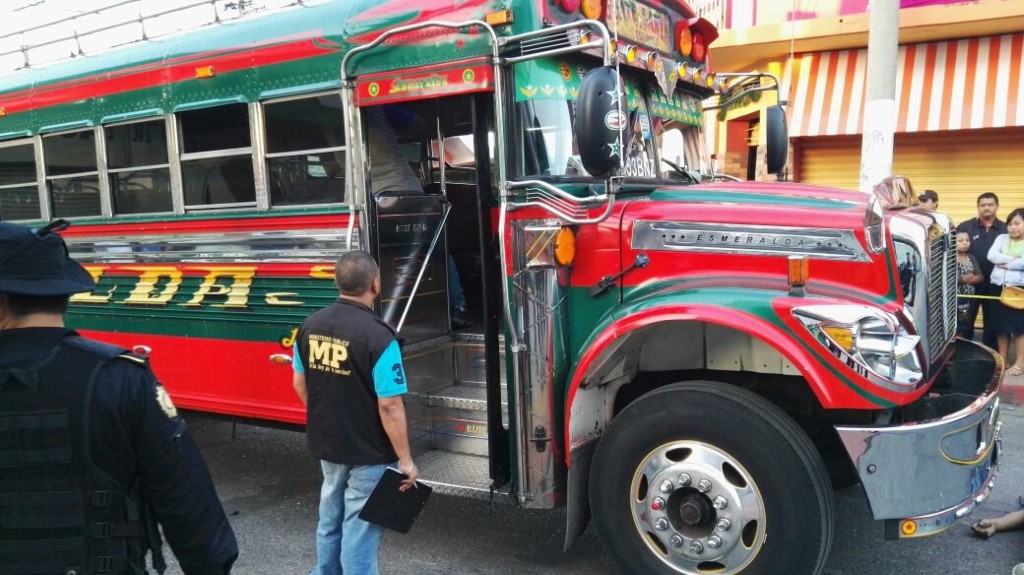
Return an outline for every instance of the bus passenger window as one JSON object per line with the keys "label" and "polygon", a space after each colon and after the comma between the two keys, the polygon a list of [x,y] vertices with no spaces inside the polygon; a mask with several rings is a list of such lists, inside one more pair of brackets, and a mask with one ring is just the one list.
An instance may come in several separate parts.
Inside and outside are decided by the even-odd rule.
{"label": "bus passenger window", "polygon": [[271,203],[274,207],[344,202],[345,197],[344,174],[345,142],[340,94],[334,93],[317,96],[266,103],[264,107],[266,138],[267,177]]}
{"label": "bus passenger window", "polygon": [[47,179],[53,217],[101,216],[101,206],[94,129],[50,135],[43,137],[46,177]]}
{"label": "bus passenger window", "polygon": [[107,150],[108,173],[114,214],[134,214],[172,212],[172,207],[165,121],[160,119],[106,127],[104,131]]}
{"label": "bus passenger window", "polygon": [[0,147],[0,221],[33,220],[41,218],[39,191],[36,175],[36,165],[33,142],[20,142]]}
{"label": "bus passenger window", "polygon": [[229,105],[188,111],[178,114],[180,126],[182,183],[186,208],[199,208],[241,204],[255,205],[255,183],[253,171],[251,143],[247,104],[231,104]]}

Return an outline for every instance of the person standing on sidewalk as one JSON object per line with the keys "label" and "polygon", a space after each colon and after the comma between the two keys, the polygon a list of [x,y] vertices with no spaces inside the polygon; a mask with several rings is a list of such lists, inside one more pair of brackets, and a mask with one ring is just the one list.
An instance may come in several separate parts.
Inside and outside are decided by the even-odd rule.
{"label": "person standing on sidewalk", "polygon": [[317,565],[312,575],[378,574],[377,553],[383,529],[360,519],[358,515],[388,466],[396,465],[406,477],[400,488],[403,492],[414,485],[419,472],[412,459],[402,396],[407,388],[399,341],[393,329],[374,314],[371,306],[380,293],[380,275],[378,266],[366,251],[352,251],[341,255],[336,262],[335,277],[340,296],[334,304],[310,315],[301,325],[294,345],[293,368],[293,385],[300,399],[307,407],[307,440],[311,453],[320,460],[324,478],[321,493],[317,534]]}
{"label": "person standing on sidewalk", "polygon": [[[1000,288],[991,283],[993,264],[988,259],[988,253],[997,237],[1007,233],[1006,223],[997,218],[999,200],[995,193],[987,192],[979,195],[977,199],[978,217],[961,223],[957,228],[958,232],[968,232],[971,241],[970,252],[980,264],[980,272],[985,278],[975,289],[977,296],[999,296]],[[1000,328],[994,307],[1000,303],[996,300],[983,297],[979,305],[967,319],[973,326],[978,308],[982,309],[983,319],[983,332],[982,343],[993,349],[997,348],[997,334]]]}

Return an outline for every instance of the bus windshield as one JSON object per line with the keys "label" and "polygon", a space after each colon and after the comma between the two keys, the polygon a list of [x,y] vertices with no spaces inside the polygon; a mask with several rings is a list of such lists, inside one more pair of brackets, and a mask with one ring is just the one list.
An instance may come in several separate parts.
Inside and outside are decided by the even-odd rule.
{"label": "bus windshield", "polygon": [[[519,129],[518,147],[520,172],[525,176],[558,177],[589,177],[581,163],[573,128],[580,79],[590,67],[565,61],[538,60],[519,64],[516,69],[516,113]],[[659,90],[652,79],[627,78],[626,84],[631,130],[630,142],[624,142],[625,156],[624,176],[631,179],[680,180],[691,182],[712,177],[704,146],[700,102],[698,96],[677,92],[669,97]]]}

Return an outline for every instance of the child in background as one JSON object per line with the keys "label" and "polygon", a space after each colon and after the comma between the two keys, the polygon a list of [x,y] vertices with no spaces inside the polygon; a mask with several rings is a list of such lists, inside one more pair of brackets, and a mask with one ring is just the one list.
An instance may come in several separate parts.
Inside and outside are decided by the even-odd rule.
{"label": "child in background", "polygon": [[[976,294],[975,286],[984,281],[984,276],[980,274],[980,267],[976,258],[969,252],[971,241],[968,232],[958,232],[956,236],[957,264],[957,296],[972,296]],[[957,331],[958,336],[968,339],[973,339],[974,325],[970,318],[974,318],[978,304],[977,299],[963,298],[957,301],[958,320]]]}

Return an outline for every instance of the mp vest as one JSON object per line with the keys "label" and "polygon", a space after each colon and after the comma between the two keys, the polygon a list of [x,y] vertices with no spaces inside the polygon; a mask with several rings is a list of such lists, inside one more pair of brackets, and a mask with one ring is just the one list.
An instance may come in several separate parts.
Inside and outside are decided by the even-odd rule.
{"label": "mp vest", "polygon": [[35,369],[0,369],[0,377],[11,379],[0,393],[0,575],[87,575],[109,573],[143,573],[146,529],[139,515],[140,501],[137,494],[128,493],[113,479],[95,466],[90,457],[91,397],[104,382],[96,379],[102,368],[126,350],[76,337],[64,338]]}
{"label": "mp vest", "polygon": [[298,336],[298,346],[305,372],[308,393],[307,416],[307,440],[312,454],[317,458],[339,464],[365,465],[393,463],[398,460],[381,422],[372,373],[376,362],[396,336],[392,328],[377,317],[370,308],[357,302],[340,301],[311,315],[301,326]]}

